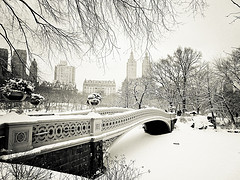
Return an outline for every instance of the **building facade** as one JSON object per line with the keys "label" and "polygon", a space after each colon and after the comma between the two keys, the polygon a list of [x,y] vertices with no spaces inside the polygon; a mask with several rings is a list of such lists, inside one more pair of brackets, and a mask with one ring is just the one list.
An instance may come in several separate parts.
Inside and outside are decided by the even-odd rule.
{"label": "building facade", "polygon": [[150,69],[151,65],[150,67],[150,62],[148,54],[146,52],[144,59],[142,63],[142,77],[147,77],[149,75]]}
{"label": "building facade", "polygon": [[0,79],[5,79],[6,75],[7,77],[8,71],[8,50],[6,49],[0,48],[0,66],[1,64],[0,69]]}
{"label": "building facade", "polygon": [[126,76],[127,80],[133,79],[136,79],[137,75],[137,63],[134,58],[133,56],[133,52],[132,51],[129,60],[128,58],[127,67],[127,78]]}
{"label": "building facade", "polygon": [[55,83],[57,81],[61,83],[68,84],[75,84],[75,67],[71,66],[68,66],[66,61],[61,61],[60,64],[59,63],[56,67],[55,65],[55,69],[54,79]]}
{"label": "building facade", "polygon": [[99,93],[99,94],[108,96],[108,95],[116,93],[116,85],[115,81],[109,81],[111,80],[106,81],[102,80],[86,80],[86,78],[83,84],[83,93],[89,94],[94,93]]}
{"label": "building facade", "polygon": [[27,54],[26,50],[16,49],[17,50],[13,52],[13,55],[11,59],[11,64],[12,76],[14,77],[26,79],[27,77],[26,72],[27,58]]}
{"label": "building facade", "polygon": [[29,76],[29,80],[32,82],[36,83],[37,81],[38,73],[38,69],[36,60],[34,59],[31,63],[30,67]]}

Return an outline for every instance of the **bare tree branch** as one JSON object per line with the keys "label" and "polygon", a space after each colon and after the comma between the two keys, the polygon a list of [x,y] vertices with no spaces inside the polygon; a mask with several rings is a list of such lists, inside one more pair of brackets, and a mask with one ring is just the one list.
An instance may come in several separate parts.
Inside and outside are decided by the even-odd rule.
{"label": "bare tree branch", "polygon": [[240,8],[240,5],[233,0],[230,1],[239,8]]}
{"label": "bare tree branch", "polygon": [[0,1],[0,13],[4,16],[0,17],[2,30],[3,26],[6,32],[2,31],[1,34],[7,33],[8,37],[8,42],[3,38],[8,45],[10,41],[12,46],[16,47],[20,44],[25,46],[30,56],[33,54],[42,54],[42,56],[49,57],[53,54],[59,55],[59,53],[68,58],[70,53],[76,54],[82,57],[85,55],[94,55],[97,57],[104,57],[113,51],[118,49],[118,45],[119,39],[123,36],[129,39],[130,43],[142,46],[146,49],[155,43],[158,38],[166,31],[172,30],[177,23],[177,16],[183,11],[191,9],[193,13],[197,13],[202,12],[206,6],[206,2],[202,0],[131,0],[127,1],[123,0],[108,0],[104,1],[98,0],[50,0],[52,1],[42,0],[33,1],[27,0],[18,0],[14,1],[6,0]]}

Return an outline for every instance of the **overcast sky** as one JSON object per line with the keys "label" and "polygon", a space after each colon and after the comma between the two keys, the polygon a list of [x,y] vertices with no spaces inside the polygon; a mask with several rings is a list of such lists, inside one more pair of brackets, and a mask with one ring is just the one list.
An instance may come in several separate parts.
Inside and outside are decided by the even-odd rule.
{"label": "overcast sky", "polygon": [[[203,55],[203,60],[208,61],[212,61],[216,58],[227,56],[226,53],[230,53],[234,47],[240,47],[240,20],[232,23],[233,17],[226,17],[231,13],[240,11],[237,7],[232,4],[230,0],[223,0],[219,1],[215,0],[208,0],[209,6],[205,12],[205,17],[197,16],[196,18],[190,17],[182,19],[183,24],[178,27],[174,32],[169,32],[158,44],[156,49],[151,49],[150,51],[152,58],[151,60],[156,61],[160,58],[164,58],[168,54],[172,55],[173,53],[179,46],[184,47],[190,47],[197,51],[201,51]],[[84,62],[76,68],[76,81],[78,89],[82,92],[82,84],[85,79],[110,80],[115,80],[119,88],[126,76],[126,64],[132,50],[124,44],[121,47],[121,57],[116,56],[113,60],[110,56],[107,62],[107,67],[101,69],[96,63],[88,63]],[[135,57],[138,63],[138,76],[141,76],[141,63],[142,59],[141,55],[133,51]]]}

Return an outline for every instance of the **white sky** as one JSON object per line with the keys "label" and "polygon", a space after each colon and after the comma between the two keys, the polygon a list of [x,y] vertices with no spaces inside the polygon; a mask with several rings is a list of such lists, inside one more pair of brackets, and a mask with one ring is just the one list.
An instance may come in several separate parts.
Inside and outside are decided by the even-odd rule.
{"label": "white sky", "polygon": [[[230,0],[207,0],[209,6],[205,12],[205,17],[198,16],[194,18],[192,17],[188,17],[181,20],[184,23],[178,27],[175,31],[170,32],[156,45],[156,49],[150,49],[151,60],[155,61],[160,58],[164,58],[168,54],[172,55],[173,53],[179,46],[184,47],[190,47],[197,51],[201,51],[203,55],[203,59],[207,61],[211,61],[216,58],[224,56],[232,51],[234,47],[240,47],[240,38],[239,34],[240,30],[240,19],[234,23],[230,24],[234,17],[225,17],[231,13],[240,12],[240,9],[233,5]],[[120,54],[113,57],[107,57],[105,69],[99,65],[93,62],[91,63],[76,61],[78,60],[69,61],[71,65],[76,67],[76,81],[77,87],[81,92],[84,79],[107,80],[115,80],[118,89],[120,87],[126,76],[126,64],[130,54],[131,50],[124,41],[123,43],[119,45],[120,49]],[[39,61],[37,62],[41,72],[42,79],[52,82],[54,77],[54,63],[51,67],[47,66],[45,62]],[[134,56],[138,63],[138,76],[141,76],[141,62],[143,58],[141,53],[133,50]],[[59,58],[59,60],[53,60],[58,64],[63,59]],[[240,0],[236,1],[240,3]]]}
{"label": "white sky", "polygon": [[[189,17],[184,19],[184,24],[179,26],[175,31],[170,33],[157,45],[157,49],[153,49],[150,51],[153,61],[166,57],[168,53],[171,55],[179,46],[184,47],[189,47],[202,52],[204,60],[209,61],[222,56],[226,56],[226,52],[231,52],[234,47],[240,47],[240,38],[239,34],[240,30],[240,20],[234,23],[230,24],[233,19],[232,17],[227,18],[226,16],[233,12],[237,12],[240,10],[232,4],[229,0],[223,0],[219,1],[213,0],[208,0],[209,6],[205,13],[205,17],[195,17],[197,18]],[[82,90],[82,84],[85,78],[88,79],[92,79],[115,80],[119,88],[126,76],[126,64],[132,50],[123,45],[121,48],[122,53],[119,59],[117,55],[115,60],[111,59],[107,60],[107,67],[104,69],[93,63],[82,63],[82,66],[77,67],[76,72],[77,75],[76,80],[77,86],[81,92]],[[141,76],[141,62],[142,58],[141,55],[134,52],[134,56],[138,62],[138,76]]]}

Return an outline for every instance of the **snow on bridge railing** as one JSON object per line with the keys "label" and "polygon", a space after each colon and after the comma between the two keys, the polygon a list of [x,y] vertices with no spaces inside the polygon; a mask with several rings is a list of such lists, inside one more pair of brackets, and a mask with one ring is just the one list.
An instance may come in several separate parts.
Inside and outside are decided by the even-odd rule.
{"label": "snow on bridge railing", "polygon": [[[160,116],[170,121],[171,115],[157,109],[144,109],[138,110],[128,111],[124,113],[120,113],[111,115],[96,116],[86,115],[76,115],[54,116],[34,116],[20,115],[14,114],[6,115],[5,119],[8,120],[4,124],[4,135],[6,140],[4,148],[8,153],[12,153],[30,150],[37,147],[48,145],[71,140],[80,139],[89,141],[96,136],[100,135],[107,132],[130,125],[135,122],[144,118],[154,116]],[[11,121],[8,119],[15,119],[15,121]]]}
{"label": "snow on bridge railing", "polygon": [[[70,115],[86,115],[90,113],[91,111],[91,109],[85,109],[87,110],[73,111],[57,113],[50,112],[48,113],[42,113],[36,112],[38,113],[33,113],[31,112],[27,114],[30,116],[50,116],[57,115],[61,116]],[[96,109],[96,113],[100,114],[101,115],[111,114],[122,113],[124,112],[134,110],[129,108],[113,107],[100,107]]]}
{"label": "snow on bridge railing", "polygon": [[150,109],[144,109],[136,110],[133,112],[127,112],[123,114],[121,114],[117,116],[111,116],[102,119],[102,127],[101,131],[104,132],[110,131],[116,129],[121,128],[125,126],[127,126],[138,121],[143,120],[147,118],[157,116],[155,117],[160,117],[162,118],[157,120],[162,120],[167,122],[170,126],[170,121],[172,117],[172,115],[165,112],[161,110],[157,109],[152,109],[148,108]]}

